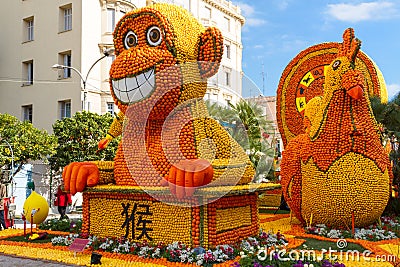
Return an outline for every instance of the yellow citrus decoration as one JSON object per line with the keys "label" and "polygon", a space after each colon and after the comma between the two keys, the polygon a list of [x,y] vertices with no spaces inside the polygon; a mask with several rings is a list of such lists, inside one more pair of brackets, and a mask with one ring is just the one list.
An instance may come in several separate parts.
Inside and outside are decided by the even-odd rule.
{"label": "yellow citrus decoration", "polygon": [[[304,116],[302,129],[303,133],[288,139],[282,159],[281,166],[282,185],[285,198],[293,213],[303,224],[322,223],[335,227],[342,227],[351,228],[354,221],[355,227],[363,227],[371,224],[380,217],[387,204],[389,198],[392,173],[388,155],[381,144],[379,128],[373,115],[368,96],[372,93],[370,89],[377,87],[368,85],[368,81],[377,81],[377,73],[369,73],[369,79],[362,71],[357,68],[357,57],[361,44],[359,40],[354,38],[354,30],[350,28],[343,33],[343,42],[329,65],[319,67],[303,76],[301,83],[301,88],[315,81],[317,75],[324,75],[324,87],[322,96],[317,96],[311,99],[302,111]],[[278,107],[282,107],[287,103],[282,100]]]}
{"label": "yellow citrus decoration", "polygon": [[120,111],[111,126],[106,137],[99,144],[99,149],[104,148],[116,136],[123,135],[113,162],[101,162],[72,163],[66,167],[63,176],[65,189],[73,194],[82,191],[88,186],[112,183],[123,186],[169,186],[172,194],[180,198],[192,196],[196,188],[207,185],[212,186],[244,184],[250,183],[255,173],[247,154],[218,122],[209,117],[203,98],[207,88],[207,78],[217,73],[223,54],[223,38],[221,32],[215,27],[206,28],[197,21],[190,12],[179,6],[161,3],[147,6],[130,12],[123,16],[117,24],[114,33],[114,42],[116,58],[110,69],[110,91]]}
{"label": "yellow citrus decoration", "polygon": [[[337,56],[341,43],[333,42],[328,42],[312,46],[300,52],[286,67],[281,76],[277,92],[277,117],[278,127],[281,134],[284,145],[296,136],[305,132],[303,125],[304,113],[306,105],[312,98],[323,95],[326,72],[330,64]],[[365,78],[365,86],[364,90],[370,95],[374,95],[380,97],[382,103],[388,102],[388,95],[385,80],[378,66],[367,54],[360,50],[357,54],[355,61],[355,69],[359,70]]]}
{"label": "yellow citrus decoration", "polygon": [[[26,217],[26,220],[33,224],[39,224],[43,222],[47,217],[48,216],[49,208],[48,204],[45,198],[34,191],[33,190],[29,197],[25,200],[23,208],[23,212],[25,217]],[[33,219],[31,222],[31,215],[33,215]]]}

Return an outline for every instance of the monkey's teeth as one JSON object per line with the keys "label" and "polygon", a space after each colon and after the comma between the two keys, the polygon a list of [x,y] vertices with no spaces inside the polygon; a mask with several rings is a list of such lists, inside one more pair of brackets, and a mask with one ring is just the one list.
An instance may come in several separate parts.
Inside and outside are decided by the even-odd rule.
{"label": "monkey's teeth", "polygon": [[154,68],[146,72],[132,77],[128,77],[118,80],[112,80],[113,91],[115,95],[122,103],[127,104],[131,104],[142,100],[150,96],[154,89],[155,82],[154,73]]}

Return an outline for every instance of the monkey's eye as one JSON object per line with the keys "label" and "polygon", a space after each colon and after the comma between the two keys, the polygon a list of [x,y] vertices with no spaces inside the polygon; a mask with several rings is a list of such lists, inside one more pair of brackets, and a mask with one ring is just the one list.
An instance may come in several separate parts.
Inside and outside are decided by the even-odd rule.
{"label": "monkey's eye", "polygon": [[148,43],[152,46],[157,46],[161,43],[162,39],[161,30],[156,26],[151,26],[147,31],[147,39]]}
{"label": "monkey's eye", "polygon": [[332,68],[335,70],[340,66],[341,62],[340,60],[336,60],[332,65]]}
{"label": "monkey's eye", "polygon": [[137,41],[138,42],[136,34],[133,31],[129,31],[126,35],[124,39],[124,46],[127,50],[128,49],[137,45]]}

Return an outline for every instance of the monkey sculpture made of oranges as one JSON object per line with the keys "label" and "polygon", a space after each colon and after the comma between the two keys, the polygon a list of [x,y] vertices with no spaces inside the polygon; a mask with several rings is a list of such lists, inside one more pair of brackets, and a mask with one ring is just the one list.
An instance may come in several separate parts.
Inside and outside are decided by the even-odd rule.
{"label": "monkey sculpture made of oranges", "polygon": [[304,115],[305,134],[301,134],[290,140],[285,148],[281,164],[281,172],[283,192],[286,200],[294,215],[304,224],[321,223],[336,227],[363,227],[371,224],[380,217],[387,204],[390,194],[390,186],[392,174],[388,155],[381,144],[379,128],[373,115],[365,85],[365,79],[362,73],[355,69],[355,60],[361,44],[359,40],[354,38],[354,30],[350,28],[343,33],[343,42],[336,57],[326,69],[323,95],[314,98],[307,103]]}
{"label": "monkey sculpture made of oranges", "polygon": [[223,53],[223,39],[220,31],[215,27],[204,28],[186,9],[170,4],[155,4],[128,13],[117,23],[114,34],[115,59],[110,70],[110,83],[111,93],[120,110],[113,122],[106,138],[99,142],[99,149],[104,148],[115,136],[123,135],[113,162],[74,162],[64,168],[63,176],[65,189],[73,194],[84,190],[86,186],[113,183],[123,186],[145,186],[149,187],[169,185],[171,192],[179,198],[192,196],[196,188],[202,186],[244,184],[249,183],[254,175],[254,170],[248,157],[242,149],[217,122],[209,117],[203,98],[207,88],[207,78],[213,76],[218,70]]}

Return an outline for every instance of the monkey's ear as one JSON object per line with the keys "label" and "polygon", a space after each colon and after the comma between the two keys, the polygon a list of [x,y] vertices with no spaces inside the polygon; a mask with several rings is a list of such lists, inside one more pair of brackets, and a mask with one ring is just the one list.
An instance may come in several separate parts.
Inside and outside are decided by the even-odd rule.
{"label": "monkey's ear", "polygon": [[212,27],[208,27],[205,32],[200,35],[198,50],[198,55],[197,59],[200,71],[201,78],[207,78],[212,76],[217,73],[222,58],[223,52],[223,37],[219,29]]}

